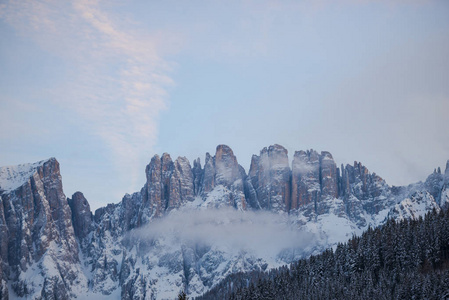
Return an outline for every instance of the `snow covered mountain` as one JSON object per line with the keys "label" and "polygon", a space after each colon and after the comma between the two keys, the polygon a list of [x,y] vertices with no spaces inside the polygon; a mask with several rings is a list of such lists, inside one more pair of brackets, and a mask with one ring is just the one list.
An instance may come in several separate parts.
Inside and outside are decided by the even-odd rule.
{"label": "snow covered mountain", "polygon": [[365,230],[369,226],[378,226],[388,218],[417,218],[430,210],[437,209],[449,203],[449,160],[444,175],[439,168],[424,181],[404,187],[391,187],[379,176],[370,172],[360,163],[337,167],[330,152],[296,151],[290,167],[287,150],[278,144],[265,148],[257,155],[253,155],[249,172],[245,172],[228,146],[218,145],[214,157],[208,153],[203,167],[198,159],[191,164],[186,158],[180,157],[173,161],[168,154],[154,156],[145,170],[147,181],[141,190],[131,195],[125,195],[120,203],[105,206],[92,213],[88,202],[79,191],[67,200],[63,192],[59,164],[54,158],[36,163],[0,168],[0,298],[65,299],[73,298],[144,299],[174,299],[181,289],[192,296],[200,295],[231,273],[252,270],[266,270],[321,251]]}

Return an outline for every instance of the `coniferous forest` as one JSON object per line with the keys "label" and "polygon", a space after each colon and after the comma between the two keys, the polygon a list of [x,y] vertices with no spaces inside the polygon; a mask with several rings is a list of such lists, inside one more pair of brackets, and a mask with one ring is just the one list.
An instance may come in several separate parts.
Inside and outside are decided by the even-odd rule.
{"label": "coniferous forest", "polygon": [[423,218],[416,220],[405,220],[398,222],[391,220],[381,227],[374,229],[370,228],[359,237],[355,236],[346,243],[338,245],[335,250],[329,249],[319,255],[297,261],[288,267],[286,266],[266,272],[256,272],[232,274],[197,300],[220,299],[242,300],[247,299],[405,299],[449,299],[449,209],[430,212]]}

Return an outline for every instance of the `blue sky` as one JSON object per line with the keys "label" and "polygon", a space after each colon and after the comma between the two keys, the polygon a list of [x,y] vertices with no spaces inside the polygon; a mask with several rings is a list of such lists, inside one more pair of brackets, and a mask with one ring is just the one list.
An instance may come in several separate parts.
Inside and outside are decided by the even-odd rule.
{"label": "blue sky", "polygon": [[360,161],[395,186],[424,179],[435,167],[444,166],[449,154],[449,1],[144,1],[6,1],[0,3],[0,166],[36,161],[55,156],[60,162],[67,197],[78,190],[83,192],[94,208],[121,200],[122,195],[139,190],[145,182],[144,168],[154,154],[170,153],[172,157],[185,156],[191,161],[207,152],[214,153],[217,144],[228,144],[247,171],[253,154],[274,143],[285,146],[292,157],[295,150],[310,149],[331,151],[338,165]]}

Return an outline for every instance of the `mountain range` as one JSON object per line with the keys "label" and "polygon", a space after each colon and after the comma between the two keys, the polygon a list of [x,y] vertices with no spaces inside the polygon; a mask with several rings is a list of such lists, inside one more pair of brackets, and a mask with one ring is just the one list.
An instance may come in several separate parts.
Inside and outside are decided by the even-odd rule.
{"label": "mountain range", "polygon": [[239,164],[231,149],[225,145],[218,145],[214,157],[207,152],[203,166],[198,158],[192,165],[184,156],[173,160],[169,154],[155,155],[145,169],[146,182],[140,191],[125,195],[119,203],[109,204],[92,212],[88,202],[80,191],[68,198],[64,194],[59,162],[54,158],[35,163],[0,167],[0,299],[28,298],[37,299],[174,299],[181,290],[193,297],[203,294],[230,274],[246,271],[265,271],[320,252],[366,230],[383,224],[389,219],[415,219],[432,210],[438,211],[449,204],[449,160],[443,173],[439,167],[424,181],[400,187],[390,186],[378,175],[370,172],[359,161],[338,168],[330,152],[295,151],[291,165],[286,149],[278,144],[262,149],[258,155],[253,155],[248,173]]}

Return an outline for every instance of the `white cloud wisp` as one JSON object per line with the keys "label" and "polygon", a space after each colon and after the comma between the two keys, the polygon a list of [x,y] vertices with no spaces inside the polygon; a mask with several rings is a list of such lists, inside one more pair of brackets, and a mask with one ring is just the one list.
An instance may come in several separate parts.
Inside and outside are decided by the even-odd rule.
{"label": "white cloud wisp", "polygon": [[142,176],[141,168],[147,161],[157,138],[159,113],[167,107],[167,95],[166,88],[172,85],[172,81],[168,74],[171,66],[159,56],[157,49],[160,42],[160,36],[137,30],[135,24],[123,13],[115,13],[119,7],[100,1],[88,1],[80,0],[68,2],[45,1],[9,1],[0,6],[0,18],[17,31],[54,57],[54,63],[60,61],[67,65],[65,74],[56,74],[65,77],[61,85],[53,85],[46,93],[50,104],[57,105],[66,110],[68,115],[75,111],[79,128],[98,136],[110,152],[107,155],[118,173],[126,173],[126,177],[131,189],[136,189],[141,183],[137,180]]}
{"label": "white cloud wisp", "polygon": [[289,222],[288,216],[275,214],[268,212],[244,212],[231,209],[222,209],[192,210],[184,209],[179,211],[173,211],[167,216],[131,233],[131,237],[149,241],[161,238],[170,238],[179,243],[212,246],[232,252],[247,251],[259,257],[275,259],[282,251],[295,249],[301,252],[304,248],[313,246],[313,234],[300,230]]}

